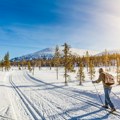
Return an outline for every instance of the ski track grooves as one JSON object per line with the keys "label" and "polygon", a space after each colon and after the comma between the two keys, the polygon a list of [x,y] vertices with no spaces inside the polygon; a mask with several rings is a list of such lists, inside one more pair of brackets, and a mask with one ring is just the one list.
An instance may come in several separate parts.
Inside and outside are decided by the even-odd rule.
{"label": "ski track grooves", "polygon": [[[34,89],[30,88],[34,93],[33,95],[39,96],[42,98],[39,101],[37,100],[33,97],[32,98],[30,101],[27,96],[25,96],[19,87],[19,86],[17,87],[13,81],[11,81],[11,84],[22,100],[25,105],[25,106],[29,106],[26,104],[30,104],[36,111],[35,105],[37,108],[38,102],[41,104],[43,112],[44,113],[47,115],[48,114],[47,118],[49,119],[51,118],[52,120],[57,118],[57,120],[60,118],[60,120],[66,119],[69,118],[69,120],[73,120],[70,118],[74,117],[70,115],[69,110],[70,109],[63,109],[60,105],[60,108],[58,107],[59,105],[57,102],[53,101],[40,93],[39,91],[34,91]],[[78,95],[78,93],[75,93],[75,89],[69,90],[66,88],[57,87],[61,89],[48,90],[48,93],[53,95],[57,97],[58,97],[58,94],[61,101],[64,98],[73,104],[80,103],[86,103],[87,105],[95,107],[99,109],[101,108],[101,104],[100,104],[96,102],[91,101],[93,100],[88,99],[86,95]],[[22,78],[17,75],[17,79],[24,79],[26,82],[26,80],[32,83],[41,83],[38,85],[45,85],[49,88],[53,87],[54,86],[48,83],[45,83],[41,81],[40,80],[35,78],[24,72],[22,72],[23,76]],[[28,111],[31,113],[32,117],[36,120],[39,120],[33,117],[36,115],[32,113],[34,113],[34,112],[27,107]],[[45,116],[40,114],[40,111],[37,110],[40,115],[41,119],[44,120],[46,119]],[[108,111],[104,111],[103,109],[102,113],[103,115],[108,114],[109,114]],[[93,115],[90,116],[97,117],[101,114],[97,113]],[[88,109],[83,111],[88,113],[91,112],[91,108],[90,110]],[[44,110],[45,107],[50,108],[48,111]],[[110,115],[119,118],[119,117],[115,115]],[[55,113],[54,115],[50,116],[52,114],[50,113]],[[69,99],[70,97],[72,100],[71,102]],[[57,113],[60,116],[56,116]],[[34,105],[32,104],[33,102],[34,104]],[[10,79],[12,80],[12,78]],[[76,99],[76,103],[75,101]]]}
{"label": "ski track grooves", "polygon": [[[95,106],[95,107],[100,108],[101,107],[101,104],[98,103],[96,102],[94,102],[90,100],[86,100],[86,98],[85,98],[86,96],[84,95],[79,96],[79,98],[74,96],[74,98],[73,98],[73,95],[75,95],[75,93],[73,91],[71,91],[65,88],[61,88],[64,89],[66,91],[54,90],[54,93],[60,93],[61,95],[63,95],[63,98],[64,96],[67,96],[72,98],[78,100],[78,101],[82,101],[90,105]],[[36,82],[39,82],[40,83],[41,81],[34,81],[34,79],[32,77],[28,75],[28,76],[25,76],[25,77],[30,77],[31,78],[31,80],[28,79],[26,78],[26,80],[29,80],[29,81],[36,83]],[[78,94],[76,94],[76,96],[78,96]],[[81,98],[84,100],[81,100]],[[43,85],[44,83],[42,83]],[[56,95],[56,94],[53,94]],[[71,93],[73,93],[71,94]],[[49,84],[48,84],[49,85]],[[53,91],[52,91],[53,92]],[[67,92],[66,92],[67,91]],[[51,94],[51,93],[50,93]]]}
{"label": "ski track grooves", "polygon": [[[101,108],[101,104],[94,102],[90,100],[87,100],[85,99],[82,101],[82,100],[76,97],[74,99],[75,99],[82,102],[85,102],[87,104],[91,106],[93,106],[97,108]],[[28,74],[26,73],[26,75],[24,74],[25,77],[26,77],[27,80],[31,81],[31,82],[35,82],[35,80],[34,79],[36,79],[36,82],[38,82],[43,84],[46,84],[44,82],[43,83],[39,80],[39,81],[37,81],[38,79],[34,78]],[[67,95],[69,97],[73,98],[73,96],[70,95],[69,94],[68,92],[72,92],[73,93],[73,95],[76,94],[73,91],[71,91],[65,88],[62,88],[68,91],[67,92],[66,91],[63,91],[64,92],[57,90],[55,92],[58,92],[64,95]],[[120,116],[119,115],[115,115],[113,114],[113,116],[115,116],[116,117],[117,116],[117,118],[120,118]],[[86,97],[83,95],[83,96],[80,96],[80,98],[82,98],[82,99]],[[105,111],[107,114],[110,114],[108,113],[109,111],[105,109]],[[50,85],[49,83],[46,83],[47,85]],[[28,77],[31,78],[31,80],[30,79],[28,79]],[[89,112],[89,111],[86,111],[86,112]],[[65,94],[66,92],[67,94]],[[70,93],[71,94],[71,93]],[[96,114],[97,115],[97,114]]]}
{"label": "ski track grooves", "polygon": [[[59,105],[55,103],[54,104],[52,100],[51,102],[48,98],[41,96],[41,94],[36,92],[35,90],[34,92],[35,94],[42,97],[44,102],[47,104],[48,104],[49,101],[49,105],[51,105],[52,102],[52,104],[51,108],[55,109],[54,108],[56,107],[57,108],[62,111],[58,113],[60,114],[58,115],[61,115],[62,116],[62,120],[66,118],[63,117],[63,115],[64,113],[66,117],[67,115],[67,120],[69,117],[69,119],[73,117],[69,114],[69,110],[65,109],[67,110],[60,108],[58,108]],[[50,93],[48,94],[53,94],[54,92],[54,96],[59,97],[57,96],[59,92],[60,94],[59,99],[60,97],[61,96],[62,96],[61,99],[66,98],[69,100],[68,96],[69,97],[71,97],[69,98],[76,100],[72,97],[74,96],[70,96],[64,93],[64,90],[63,92],[59,91],[55,91],[57,90],[51,92],[53,93],[48,92]],[[80,102],[80,99],[75,99],[80,103],[85,103],[91,106],[93,106],[93,104],[88,103],[90,102],[86,102],[83,100],[84,101],[81,100]],[[31,78],[28,76],[24,76],[23,79],[25,80],[29,80],[30,82],[35,83],[33,82],[37,83],[31,79],[30,81],[29,79]],[[96,114],[96,117],[100,116],[99,115],[99,114],[100,113]],[[88,110],[85,110],[87,111],[83,111],[86,112],[92,112]],[[73,104],[76,104],[74,103],[70,102]],[[53,107],[53,103],[54,105],[55,107]],[[99,107],[97,106],[97,108],[101,108]],[[56,112],[58,111],[54,111],[52,112]],[[47,102],[46,102],[44,101],[48,101]],[[96,107],[95,105],[94,107]],[[20,80],[20,77],[19,78]]]}
{"label": "ski track grooves", "polygon": [[32,117],[32,120],[45,120],[45,119],[35,107],[29,100],[21,91],[18,87],[17,88],[15,84],[12,80],[12,76],[10,76],[9,80],[11,85],[21,99],[27,110],[29,115]]}
{"label": "ski track grooves", "polygon": [[[35,90],[34,92],[37,96],[41,96],[42,98],[41,98],[47,105],[48,103],[53,110],[56,106],[57,109],[61,110],[61,113],[59,110],[59,114],[58,115],[62,116],[62,120],[64,119],[66,118],[64,118],[62,113],[66,114],[64,115],[67,116],[67,120],[69,117],[69,119],[73,117],[69,114],[69,110],[65,109],[67,110],[61,109],[63,108],[58,108],[59,105],[55,103],[52,102],[54,101],[50,101],[48,98],[44,97],[42,96],[44,95],[40,95],[42,94],[36,92]],[[60,97],[61,96],[62,96],[61,99],[65,98],[70,99],[67,97],[69,97],[74,100],[74,98],[73,97],[66,94],[64,92],[58,91],[54,90],[56,91],[52,91],[52,93],[49,92],[49,94],[53,94],[54,92],[54,96],[59,97],[57,96],[59,92],[60,94],[59,99]],[[84,102],[89,105],[92,106],[94,105],[92,104],[88,103],[90,102],[86,102],[83,100],[84,101],[81,100],[80,102],[80,99],[75,99],[80,103],[84,103]],[[29,80],[30,78],[27,76],[25,78],[25,75],[23,79],[25,80]],[[30,80],[30,82],[35,83],[33,82],[37,83],[36,82],[32,80],[33,81]],[[100,116],[99,115],[99,114],[100,113],[96,114],[96,117]],[[87,111],[83,111],[86,112],[91,112],[89,110],[85,110]],[[58,112],[54,110],[55,111],[51,110],[54,112]],[[70,102],[73,104],[76,104],[74,103]],[[97,108],[101,108],[99,107],[97,106]],[[55,107],[52,106],[54,105]],[[95,105],[94,107],[96,107]]]}
{"label": "ski track grooves", "polygon": [[[71,116],[67,114],[66,113],[67,117],[61,114],[63,112],[60,108],[59,110],[55,108],[57,108],[57,106],[53,105],[49,100],[42,96],[42,94],[38,93],[36,93],[38,92],[33,90],[35,89],[30,88],[30,90],[34,91],[34,95],[35,95],[39,98],[40,97],[39,101],[43,110],[44,111],[42,111],[45,116],[46,113],[46,117],[52,120],[57,120],[55,119],[60,120],[68,120],[66,119],[71,117]],[[26,82],[26,79],[24,75],[22,79],[24,79]],[[53,113],[55,114],[50,116],[50,112]],[[37,105],[35,101],[36,100],[33,100],[36,105]],[[47,110],[44,109],[47,108]]]}

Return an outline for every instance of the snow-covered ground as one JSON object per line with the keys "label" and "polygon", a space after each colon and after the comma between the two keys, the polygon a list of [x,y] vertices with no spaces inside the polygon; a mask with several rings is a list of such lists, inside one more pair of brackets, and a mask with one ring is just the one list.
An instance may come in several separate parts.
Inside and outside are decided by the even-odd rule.
{"label": "snow-covered ground", "polygon": [[[18,68],[13,68],[8,72],[4,72],[0,71],[0,120],[93,120],[102,119],[113,120],[111,119],[119,120],[120,116],[117,116],[112,114],[108,114],[108,111],[105,111],[101,106],[101,102],[98,95],[97,94],[94,86],[89,79],[86,69],[85,70],[86,75],[85,82],[80,86],[79,87],[79,82],[76,78],[76,72],[75,73],[69,73],[70,76],[68,86],[64,86],[64,80],[63,73],[64,75],[64,70],[63,68],[59,68],[59,78],[57,81],[56,76],[55,68],[50,69],[48,68],[41,68],[41,70],[35,67],[34,76],[32,71],[30,74],[30,72],[24,69],[25,70],[18,70]],[[120,111],[120,87],[116,83],[113,87],[111,95],[111,99],[115,105],[117,109],[117,111]],[[95,84],[96,87],[102,99],[102,101],[104,101],[104,97],[102,84],[101,83],[99,84]],[[112,74],[115,75],[115,72],[112,67]],[[96,75],[95,79],[97,79],[98,75],[96,71]],[[95,70],[98,71],[98,68]],[[76,70],[77,71],[78,67]]]}

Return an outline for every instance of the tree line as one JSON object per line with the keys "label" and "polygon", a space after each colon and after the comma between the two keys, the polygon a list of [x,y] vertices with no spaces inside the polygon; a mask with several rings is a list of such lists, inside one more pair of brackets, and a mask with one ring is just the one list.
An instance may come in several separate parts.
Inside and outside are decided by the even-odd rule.
{"label": "tree line", "polygon": [[56,69],[56,79],[59,79],[59,69],[60,67],[64,67],[64,74],[65,82],[66,86],[68,84],[69,72],[75,72],[75,67],[78,67],[77,75],[76,77],[79,81],[80,86],[85,79],[84,68],[87,68],[87,71],[89,75],[91,80],[93,80],[95,76],[95,67],[105,67],[106,71],[110,71],[111,70],[111,66],[115,67],[116,73],[117,82],[120,84],[120,54],[115,53],[113,54],[109,54],[106,49],[103,55],[95,55],[93,56],[89,54],[89,51],[86,51],[86,54],[83,56],[73,55],[70,51],[71,46],[66,43],[64,43],[63,48],[62,54],[60,51],[59,46],[56,46],[55,52],[53,58],[48,59],[44,57],[44,58],[39,59],[27,60],[23,60],[16,62],[18,61],[11,61],[10,63],[9,57],[9,53],[5,54],[4,59],[0,62],[0,66],[2,69],[2,71],[4,67],[6,72],[7,71],[10,69],[10,66],[18,66],[19,70],[23,69],[27,69],[31,72],[32,70],[34,75],[34,68],[37,67],[38,67],[40,71],[41,67],[48,67],[51,71],[52,67],[55,67]]}

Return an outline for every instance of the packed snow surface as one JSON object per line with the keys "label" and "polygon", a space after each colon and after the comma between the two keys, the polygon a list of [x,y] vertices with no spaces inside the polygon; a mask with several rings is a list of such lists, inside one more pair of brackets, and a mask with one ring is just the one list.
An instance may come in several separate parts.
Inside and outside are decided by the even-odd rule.
{"label": "packed snow surface", "polygon": [[[69,73],[70,77],[69,76],[68,86],[64,86],[64,80],[63,73],[64,75],[64,70],[63,68],[59,68],[59,78],[57,81],[56,77],[56,73],[55,68],[50,69],[48,68],[40,68],[42,69],[35,68],[35,71],[30,73],[30,72],[23,68],[22,70],[18,70],[18,68],[13,68],[8,72],[4,72],[0,71],[0,120],[100,120],[104,119],[111,120],[120,120],[120,116],[117,116],[109,113],[101,107],[101,102],[94,87],[94,86],[89,79],[86,68],[85,70],[85,74],[86,76],[85,81],[80,87],[78,79],[77,81],[76,78],[76,73],[78,69],[77,67],[75,73]],[[111,95],[111,99],[116,107],[117,111],[120,111],[120,86],[116,83],[113,87]],[[104,102],[104,97],[102,84],[101,83],[99,84],[95,84],[96,87],[101,97],[103,102]],[[111,74],[112,73],[115,77],[115,70],[113,66]],[[97,79],[98,75],[96,71],[96,75],[95,79]],[[95,70],[98,71],[98,68]]]}

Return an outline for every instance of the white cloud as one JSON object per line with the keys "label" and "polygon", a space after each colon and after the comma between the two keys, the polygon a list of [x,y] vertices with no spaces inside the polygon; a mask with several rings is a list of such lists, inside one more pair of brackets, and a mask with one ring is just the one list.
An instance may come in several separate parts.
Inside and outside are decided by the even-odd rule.
{"label": "white cloud", "polygon": [[[74,12],[71,12],[71,14],[78,13],[76,14],[71,16],[75,18],[75,21],[72,22],[78,21],[77,22],[77,28],[74,28],[73,31],[74,31],[72,35],[71,36],[71,37],[74,41],[74,37],[76,39],[76,43],[78,43],[82,46],[83,44],[84,48],[86,43],[86,47],[97,49],[106,49],[104,48],[111,49],[120,48],[120,10],[120,0],[115,0],[117,1],[111,0],[100,0],[90,5],[79,6],[79,4],[75,6],[73,4]],[[78,25],[78,22],[81,18],[81,12],[86,21],[86,23],[83,23],[83,26],[80,22]]]}

